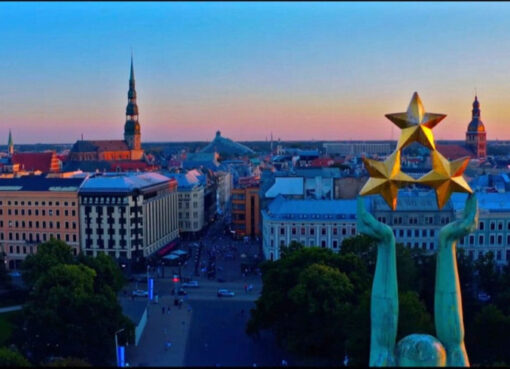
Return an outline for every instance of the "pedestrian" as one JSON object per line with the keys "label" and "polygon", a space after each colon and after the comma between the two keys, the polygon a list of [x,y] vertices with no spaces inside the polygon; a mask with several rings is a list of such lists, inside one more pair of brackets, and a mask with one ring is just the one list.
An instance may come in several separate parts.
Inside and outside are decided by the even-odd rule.
{"label": "pedestrian", "polygon": [[248,291],[247,292],[248,287],[247,284],[244,284],[244,289],[246,294]]}
{"label": "pedestrian", "polygon": [[166,307],[162,306],[162,314],[165,314],[165,308]]}

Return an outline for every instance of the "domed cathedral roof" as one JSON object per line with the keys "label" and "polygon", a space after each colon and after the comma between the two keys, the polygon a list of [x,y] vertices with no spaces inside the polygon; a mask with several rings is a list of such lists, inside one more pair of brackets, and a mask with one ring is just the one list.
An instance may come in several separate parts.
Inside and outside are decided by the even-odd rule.
{"label": "domed cathedral roof", "polygon": [[233,141],[231,139],[221,136],[221,132],[218,130],[216,133],[215,138],[200,152],[210,152],[208,153],[216,152],[222,155],[240,155],[253,154],[254,152],[253,150],[246,146]]}
{"label": "domed cathedral roof", "polygon": [[468,132],[478,133],[483,132],[485,132],[485,128],[483,123],[480,117],[480,104],[476,96],[475,95],[475,99],[473,103],[472,115],[472,119],[468,126]]}

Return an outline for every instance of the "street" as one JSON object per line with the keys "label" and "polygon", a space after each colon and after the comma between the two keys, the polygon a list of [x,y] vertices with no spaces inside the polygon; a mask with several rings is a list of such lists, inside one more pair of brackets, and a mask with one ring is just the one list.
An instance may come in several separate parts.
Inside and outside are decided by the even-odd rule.
{"label": "street", "polygon": [[[262,286],[261,277],[255,273],[241,271],[241,263],[247,263],[250,259],[260,255],[260,244],[254,241],[234,240],[223,234],[223,224],[218,221],[210,226],[207,233],[201,240],[182,242],[180,249],[191,252],[191,256],[180,271],[183,278],[191,278],[199,283],[199,288],[186,288],[187,296],[173,296],[171,292],[175,288],[179,288],[181,284],[172,281],[173,273],[179,273],[179,267],[165,267],[164,278],[158,277],[155,268],[149,271],[154,280],[154,290],[158,297],[158,304],[149,303],[148,322],[140,341],[138,347],[128,347],[127,360],[132,366],[210,366],[218,364],[222,366],[250,366],[254,363],[258,365],[273,366],[278,365],[284,357],[270,334],[262,334],[256,341],[245,334],[245,326],[249,316],[249,311],[260,294]],[[217,289],[228,289],[236,294],[232,297],[217,297]],[[207,267],[212,261],[216,274],[214,279],[208,279],[208,271],[199,271]],[[175,297],[182,298],[184,302],[181,308],[173,304]],[[191,246],[200,242],[203,244],[199,259],[195,259],[200,247]],[[133,282],[128,288],[132,290],[138,287]],[[162,312],[162,306],[170,307],[170,312],[166,309]],[[171,343],[170,349],[166,347],[166,341]],[[142,283],[138,283],[139,288],[146,288]],[[195,276],[197,262],[199,275]]]}

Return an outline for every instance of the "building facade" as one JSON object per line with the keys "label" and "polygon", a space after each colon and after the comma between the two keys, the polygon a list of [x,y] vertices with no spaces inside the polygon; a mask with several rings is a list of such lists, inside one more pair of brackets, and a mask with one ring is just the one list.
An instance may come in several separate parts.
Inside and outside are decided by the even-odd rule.
{"label": "building facade", "polygon": [[205,224],[204,191],[205,176],[196,170],[192,170],[187,173],[169,173],[168,177],[175,179],[178,185],[177,189],[178,195],[178,217],[180,234],[186,237],[197,237],[202,230]]}
{"label": "building facade", "polygon": [[[510,193],[477,193],[479,212],[478,226],[475,232],[472,233],[459,241],[459,246],[465,249],[468,254],[475,260],[489,252],[493,252],[496,263],[500,265],[507,265],[510,261]],[[452,200],[455,218],[460,218],[464,210],[466,195],[462,194],[452,194]]]}
{"label": "building facade", "polygon": [[75,255],[80,252],[80,227],[78,207],[78,190],[84,179],[68,178],[46,178],[39,176],[25,176],[20,178],[0,179],[0,250],[5,253],[7,268],[11,270],[19,268],[21,263],[28,255],[36,253],[38,245],[53,238],[64,241],[72,248]]}
{"label": "building facade", "polygon": [[241,186],[232,190],[232,229],[238,237],[251,236],[260,236],[260,211],[259,190],[259,186]]}
{"label": "building facade", "polygon": [[440,211],[437,206],[434,191],[399,191],[397,209],[393,212],[380,196],[371,196],[371,212],[377,220],[390,226],[393,230],[396,242],[412,248],[419,248],[433,252],[437,249],[439,232],[442,227],[455,219],[453,204],[449,200]]}
{"label": "building facade", "polygon": [[281,255],[281,249],[294,241],[301,243],[306,246],[316,246],[330,249],[338,253],[343,239],[357,235],[356,222],[356,200],[299,200],[289,199],[279,196],[269,205],[268,209],[262,211],[263,232],[263,252],[266,260],[278,260]]}
{"label": "building facade", "polygon": [[82,251],[89,255],[95,256],[102,251],[128,265],[140,262],[175,240],[178,236],[178,214],[177,181],[155,173],[108,173],[90,178],[82,185],[79,194],[79,198]]}

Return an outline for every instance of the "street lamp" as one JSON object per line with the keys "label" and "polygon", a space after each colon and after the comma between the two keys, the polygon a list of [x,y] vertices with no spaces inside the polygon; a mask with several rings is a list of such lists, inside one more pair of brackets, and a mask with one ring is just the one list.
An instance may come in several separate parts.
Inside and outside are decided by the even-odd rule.
{"label": "street lamp", "polygon": [[118,346],[118,343],[117,334],[125,330],[125,328],[123,328],[115,332],[114,336],[115,338],[116,356],[116,366],[119,366]]}

